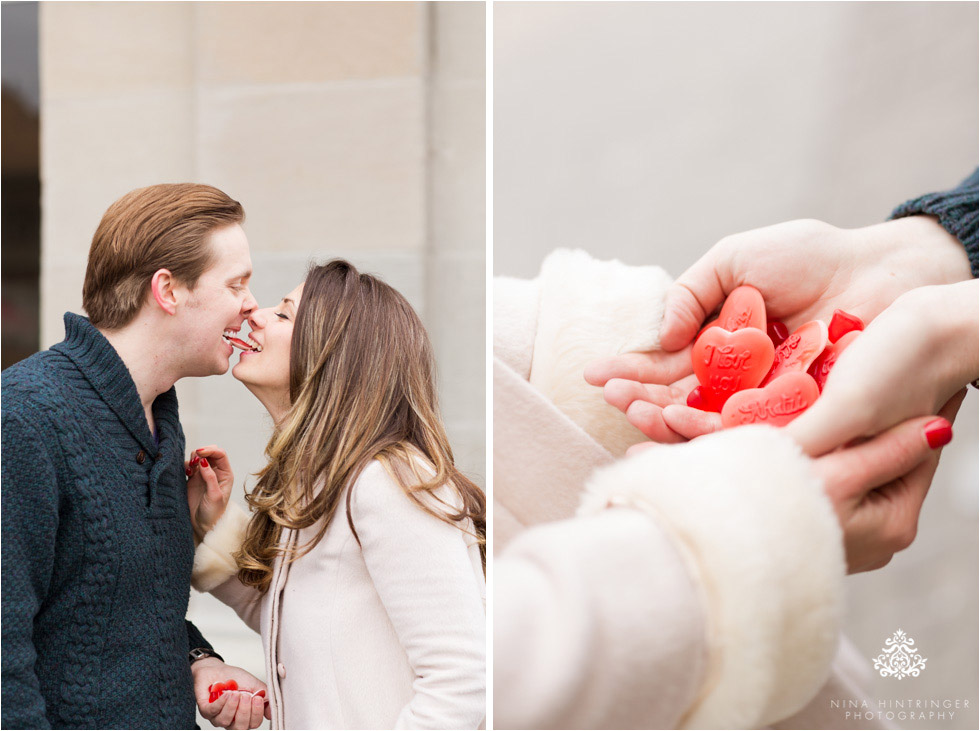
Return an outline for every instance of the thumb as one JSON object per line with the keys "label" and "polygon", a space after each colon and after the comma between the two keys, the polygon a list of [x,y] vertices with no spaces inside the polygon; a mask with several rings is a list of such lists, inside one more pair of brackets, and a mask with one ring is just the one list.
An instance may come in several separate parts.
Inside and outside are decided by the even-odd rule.
{"label": "thumb", "polygon": [[206,485],[206,496],[209,502],[215,505],[221,505],[224,499],[224,495],[220,484],[214,470],[206,459],[202,459],[199,468]]}
{"label": "thumb", "polygon": [[709,314],[721,304],[726,294],[721,277],[716,270],[718,259],[717,250],[713,248],[678,278],[669,289],[666,296],[664,317],[660,340],[662,349],[666,351],[676,351],[686,346],[692,341]]}

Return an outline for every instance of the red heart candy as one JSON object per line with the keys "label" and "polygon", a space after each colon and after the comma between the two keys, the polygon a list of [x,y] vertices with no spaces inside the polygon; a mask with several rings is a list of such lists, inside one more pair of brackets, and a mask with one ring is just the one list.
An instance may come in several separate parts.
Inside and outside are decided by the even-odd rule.
{"label": "red heart candy", "polygon": [[707,330],[711,327],[718,326],[718,318],[716,318],[704,325],[699,331],[695,339],[700,336]]}
{"label": "red heart candy", "polygon": [[849,332],[856,331],[863,331],[865,324],[862,319],[838,309],[835,309],[828,331],[829,339],[831,343],[835,343],[844,335]]}
{"label": "red heart candy", "polygon": [[688,407],[703,409],[703,400],[701,394],[701,386],[696,386],[689,394],[686,401]]}
{"label": "red heart candy", "polygon": [[698,338],[692,350],[693,369],[702,388],[701,397],[705,399],[709,390],[723,401],[736,391],[757,386],[765,376],[773,362],[774,346],[764,331],[754,328],[744,328],[731,333],[717,326],[709,329]]}
{"label": "red heart candy", "polygon": [[766,313],[764,301],[760,292],[752,286],[744,285],[736,288],[729,294],[722,308],[716,324],[724,329],[732,332],[745,328],[755,328],[766,332]]}
{"label": "red heart candy", "polygon": [[846,333],[835,342],[829,345],[813,363],[807,371],[815,380],[821,393],[823,389],[830,371],[841,353],[856,339],[860,332],[858,329]]}
{"label": "red heart candy", "polygon": [[790,334],[787,326],[782,321],[776,320],[767,322],[767,333],[774,344],[777,347],[785,341]]}
{"label": "red heart candy", "polygon": [[792,333],[775,351],[774,361],[771,370],[762,383],[766,385],[785,373],[797,371],[805,373],[812,363],[824,350],[828,341],[828,327],[823,321],[814,320],[805,324]]}
{"label": "red heart candy", "polygon": [[762,388],[749,389],[733,394],[726,402],[721,412],[723,428],[756,423],[763,423],[775,426],[782,426],[789,423],[812,405],[819,395],[819,390],[815,381],[808,373],[796,371],[786,373]]}
{"label": "red heart candy", "polygon": [[216,700],[226,691],[238,690],[238,683],[233,679],[226,682],[221,682],[215,683],[209,686],[209,702],[213,703]]}

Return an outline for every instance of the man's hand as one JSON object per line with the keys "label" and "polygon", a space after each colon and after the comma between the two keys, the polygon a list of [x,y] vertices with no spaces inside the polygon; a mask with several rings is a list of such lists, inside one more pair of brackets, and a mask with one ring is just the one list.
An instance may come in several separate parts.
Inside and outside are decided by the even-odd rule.
{"label": "man's hand", "polygon": [[215,683],[235,680],[240,690],[254,692],[261,690],[268,692],[267,685],[240,668],[230,666],[214,657],[209,657],[194,662],[191,666],[196,701],[202,716],[214,725],[229,729],[255,729],[261,724],[263,717],[271,719],[271,710],[268,705],[266,697],[252,696],[247,693],[226,691],[213,703],[209,703],[209,687]]}
{"label": "man's hand", "polygon": [[234,477],[225,451],[213,445],[197,449],[190,460],[185,463],[185,472],[188,478],[187,488],[189,509],[196,542],[200,543],[205,535],[223,514],[229,501],[234,481]]}
{"label": "man's hand", "polygon": [[585,378],[591,385],[604,386],[605,400],[625,412],[629,421],[654,442],[678,442],[717,429],[721,420],[685,408],[687,394],[698,384],[691,376],[690,349],[697,332],[730,292],[740,285],[751,284],[763,294],[769,318],[781,319],[792,330],[812,319],[830,320],[834,309],[843,309],[869,322],[902,294],[923,285],[953,283],[970,278],[969,263],[962,246],[931,217],[917,216],[847,231],[815,220],[793,221],[724,238],[688,270],[668,290],[661,339],[662,351],[626,354],[597,361],[586,367]]}
{"label": "man's hand", "polygon": [[668,292],[661,341],[664,351],[676,351],[691,343],[701,326],[733,289],[746,283],[761,292],[769,318],[782,320],[791,331],[813,319],[829,320],[837,307],[870,322],[903,293],[921,286],[956,283],[972,277],[964,248],[930,216],[915,216],[848,231],[813,219],[793,221],[726,237],[676,280]]}

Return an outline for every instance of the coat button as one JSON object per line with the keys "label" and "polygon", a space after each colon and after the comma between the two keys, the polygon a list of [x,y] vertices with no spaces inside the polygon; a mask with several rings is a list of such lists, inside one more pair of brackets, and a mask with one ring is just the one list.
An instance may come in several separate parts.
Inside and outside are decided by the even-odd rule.
{"label": "coat button", "polygon": [[136,460],[139,464],[143,464],[145,462],[145,458],[146,456],[144,451],[140,450],[136,456]]}
{"label": "coat button", "polygon": [[286,676],[286,671],[285,667],[283,663],[278,663],[277,670],[278,676],[283,680]]}
{"label": "coat button", "polygon": [[163,457],[162,452],[158,452],[156,456],[156,459],[159,459]]}

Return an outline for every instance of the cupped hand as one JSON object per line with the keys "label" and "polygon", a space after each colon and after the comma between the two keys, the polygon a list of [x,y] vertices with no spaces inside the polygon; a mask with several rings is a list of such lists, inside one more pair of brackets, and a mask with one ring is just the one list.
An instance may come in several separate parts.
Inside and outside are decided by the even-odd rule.
{"label": "cupped hand", "polygon": [[234,477],[226,452],[214,445],[196,449],[189,461],[185,462],[185,472],[188,478],[187,493],[192,526],[196,541],[200,542],[204,536],[214,525],[226,509],[234,482]]}
{"label": "cupped hand", "polygon": [[829,375],[823,391],[813,405],[785,428],[810,455],[821,455],[856,438],[875,435],[909,418],[934,414],[955,394],[978,376],[978,333],[980,326],[980,282],[971,280],[951,285],[919,288],[903,295],[873,321],[840,356]]}
{"label": "cupped hand", "polygon": [[899,296],[916,287],[952,283],[970,278],[969,261],[963,247],[930,216],[915,216],[857,229],[843,229],[815,220],[793,221],[726,237],[676,280],[667,293],[660,346],[667,351],[676,351],[691,343],[701,326],[735,288],[746,283],[761,291],[769,318],[781,319],[791,330],[813,319],[830,320],[834,310],[839,308],[870,322]]}
{"label": "cupped hand", "polygon": [[[267,685],[243,669],[228,665],[215,657],[209,657],[195,662],[191,665],[195,696],[201,715],[214,725],[229,729],[256,729],[262,722],[262,718],[272,719],[267,697],[249,695],[260,690],[268,692]],[[235,679],[240,691],[246,692],[225,691],[214,703],[209,702],[210,685]]]}
{"label": "cupped hand", "polygon": [[901,295],[922,285],[958,282],[970,277],[969,262],[961,245],[930,216],[915,216],[850,231],[812,220],[794,221],[726,237],[688,270],[668,290],[660,339],[663,350],[620,355],[596,361],[588,365],[583,376],[590,384],[604,387],[605,400],[625,412],[628,420],[651,440],[662,442],[683,441],[721,428],[720,416],[686,407],[686,397],[697,384],[691,375],[690,348],[699,329],[734,288],[748,283],[761,291],[770,317],[781,319],[791,330],[814,318],[829,321],[835,309],[843,309],[869,322]]}

